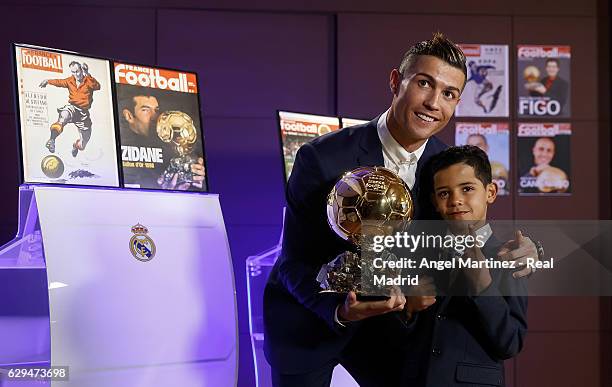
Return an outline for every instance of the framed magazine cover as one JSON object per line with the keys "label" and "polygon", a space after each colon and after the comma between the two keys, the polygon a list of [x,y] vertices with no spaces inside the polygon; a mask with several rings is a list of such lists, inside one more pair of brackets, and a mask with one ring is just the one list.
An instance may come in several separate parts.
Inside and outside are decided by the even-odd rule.
{"label": "framed magazine cover", "polygon": [[130,63],[119,61],[113,61],[112,66],[115,89],[115,101],[122,173],[122,186],[126,188],[204,192],[208,192],[208,183],[199,91],[198,77],[196,72],[163,67]]}
{"label": "framed magazine cover", "polygon": [[566,45],[517,45],[517,91],[518,117],[523,118],[562,118],[567,119],[571,117],[571,47]]}
{"label": "framed magazine cover", "polygon": [[517,126],[518,177],[518,192],[520,196],[568,196],[572,194],[571,145],[572,128],[570,122],[551,122],[547,123],[533,122],[519,122]]}
{"label": "framed magazine cover", "polygon": [[20,182],[116,187],[120,186],[113,94],[110,60],[68,51],[16,43],[12,46],[15,86],[16,117],[18,133],[20,161]]}
{"label": "framed magazine cover", "polygon": [[340,120],[342,129],[343,128],[344,128],[353,126],[363,124],[370,122],[370,120],[359,119],[346,117],[341,117]]}
{"label": "framed magazine cover", "polygon": [[338,117],[294,112],[289,111],[277,110],[277,120],[280,146],[283,163],[283,171],[286,183],[290,176],[297,152],[302,145],[317,137],[340,129],[340,120]]}

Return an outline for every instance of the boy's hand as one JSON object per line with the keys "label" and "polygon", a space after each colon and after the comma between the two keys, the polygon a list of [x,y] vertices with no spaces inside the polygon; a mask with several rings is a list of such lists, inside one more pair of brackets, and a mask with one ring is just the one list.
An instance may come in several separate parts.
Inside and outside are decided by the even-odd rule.
{"label": "boy's hand", "polygon": [[423,276],[419,278],[419,285],[411,287],[408,295],[406,298],[405,311],[407,319],[410,320],[415,313],[426,309],[436,302],[436,291],[434,282],[432,278],[427,276]]}
{"label": "boy's hand", "polygon": [[358,321],[367,318],[391,312],[403,310],[406,300],[400,289],[394,286],[391,291],[391,295],[388,300],[380,301],[358,301],[355,292],[350,292],[348,293],[344,303],[338,310],[338,315],[341,320],[350,321]]}
{"label": "boy's hand", "polygon": [[[480,294],[485,289],[491,284],[492,280],[489,269],[485,267],[480,268],[463,268],[464,272],[472,288],[476,295]],[[465,256],[474,260],[483,261],[486,259],[483,254],[480,248],[475,245],[472,247],[466,249]],[[468,225],[468,231],[474,238],[476,240],[475,230],[473,225]]]}
{"label": "boy's hand", "polygon": [[533,241],[528,237],[523,236],[520,230],[515,230],[515,239],[507,241],[501,248],[498,254],[498,259],[510,261],[515,261],[517,267],[523,267],[523,269],[513,273],[513,278],[519,278],[531,274],[532,269],[526,266],[527,258],[532,258],[537,262],[539,259],[537,249]]}

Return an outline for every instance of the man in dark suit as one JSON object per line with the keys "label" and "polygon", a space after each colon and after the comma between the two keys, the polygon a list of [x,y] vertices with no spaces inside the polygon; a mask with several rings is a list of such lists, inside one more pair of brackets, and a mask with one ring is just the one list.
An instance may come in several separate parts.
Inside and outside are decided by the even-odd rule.
{"label": "man in dark suit", "polygon": [[[382,387],[399,385],[403,357],[404,307],[411,313],[428,307],[436,300],[432,297],[406,297],[402,294],[395,294],[386,301],[358,301],[352,292],[347,295],[321,293],[316,277],[321,266],[352,247],[333,233],[326,221],[326,201],[328,193],[343,173],[360,166],[386,166],[396,171],[408,184],[416,201],[415,219],[430,219],[435,213],[427,194],[420,193],[419,174],[428,159],[447,147],[433,135],[445,127],[453,114],[466,80],[465,55],[439,32],[430,40],[419,43],[406,52],[398,68],[391,71],[389,85],[393,98],[390,109],[369,123],[348,128],[322,136],[302,146],[298,152],[287,188],[287,209],[284,227],[283,250],[270,275],[264,297],[265,353],[271,366],[274,387],[329,386],[334,366],[341,363],[360,385]],[[522,246],[522,253],[513,255],[513,260],[524,253],[538,256],[532,242],[530,246]]]}

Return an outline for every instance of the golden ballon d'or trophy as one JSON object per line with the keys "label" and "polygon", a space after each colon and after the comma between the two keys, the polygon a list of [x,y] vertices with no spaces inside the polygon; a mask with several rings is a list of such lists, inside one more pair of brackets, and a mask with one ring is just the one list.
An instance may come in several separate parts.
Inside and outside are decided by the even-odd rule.
{"label": "golden ballon d'or trophy", "polygon": [[191,152],[197,140],[197,131],[191,117],[185,113],[180,111],[168,111],[160,114],[158,119],[156,129],[158,137],[165,143],[172,143],[179,156],[171,159],[166,169],[161,176],[164,185],[171,182],[174,176],[177,175],[176,186],[186,183],[193,183],[193,173],[191,170],[191,165],[197,162],[197,158],[192,155]]}
{"label": "golden ballon d'or trophy", "polygon": [[[356,252],[350,251],[343,252],[331,262],[322,267],[317,277],[323,292],[346,293],[354,291],[360,299],[377,299],[386,298],[390,293],[390,286],[375,285],[374,274],[398,275],[397,270],[385,269],[374,269],[373,261],[376,256],[373,249],[373,237],[382,235],[387,236],[406,229],[410,223],[414,212],[413,200],[409,189],[405,182],[391,170],[381,167],[360,167],[344,174],[329,193],[327,203],[327,217],[329,225],[337,235],[354,245]],[[385,250],[377,255],[384,258],[395,257],[390,252]]]}

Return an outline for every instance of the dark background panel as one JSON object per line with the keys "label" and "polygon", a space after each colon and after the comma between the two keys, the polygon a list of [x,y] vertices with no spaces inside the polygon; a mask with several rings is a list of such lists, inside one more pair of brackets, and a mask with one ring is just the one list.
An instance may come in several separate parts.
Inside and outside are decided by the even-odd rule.
{"label": "dark background panel", "polygon": [[468,16],[426,15],[339,14],[338,20],[338,115],[361,117],[374,117],[389,107],[392,96],[389,86],[389,75],[392,69],[398,67],[403,54],[409,47],[417,42],[431,38],[433,31],[442,31],[455,43],[511,44],[511,17],[482,17]]}
{"label": "dark background panel", "polygon": [[511,387],[515,385],[514,379],[515,370],[516,366],[515,363],[515,359],[509,359],[504,362],[505,374],[506,386]]}
{"label": "dark background panel", "polygon": [[573,1],[545,0],[538,1],[528,0],[516,0],[508,3],[512,14],[517,16],[522,15],[534,15],[550,17],[553,16],[569,15],[576,16],[594,16],[597,12],[597,6],[598,0]]}
{"label": "dark background panel", "polygon": [[158,64],[192,69],[199,73],[203,109],[205,116],[261,117],[272,117],[276,109],[295,110],[321,114],[333,113],[330,61],[333,57],[329,40],[332,19],[327,16],[311,15],[161,10],[158,14]]}
{"label": "dark background panel", "polygon": [[[101,6],[108,5],[138,7],[164,7],[200,9],[237,10],[279,11],[310,12],[344,12],[348,11],[359,12],[399,12],[419,14],[426,13],[437,13],[462,15],[467,14],[488,15],[492,14],[535,15],[572,15],[593,16],[596,11],[597,0],[576,1],[542,0],[538,2],[527,0],[517,0],[513,2],[499,1],[466,0],[462,1],[444,0],[432,0],[426,4],[413,0],[393,0],[382,2],[373,2],[369,0],[313,0],[309,1],[301,0],[288,2],[283,0],[263,0],[256,2],[245,0],[124,0],[78,0],[82,4]],[[39,0],[6,0],[7,3],[16,4],[20,3],[42,5],[57,4],[65,4],[60,0],[51,1]]]}
{"label": "dark background panel", "polygon": [[148,63],[154,63],[156,46],[154,9],[138,9],[87,7],[79,6],[77,1],[71,6],[67,5],[50,7],[20,7],[0,6],[0,14],[4,16],[0,27],[0,84],[5,85],[0,92],[0,113],[13,113],[14,108],[13,85],[13,56],[10,43],[24,43],[74,51],[89,55]]}
{"label": "dark background panel", "polygon": [[0,176],[0,196],[2,199],[0,206],[0,245],[14,237],[17,231],[18,200],[19,170],[19,161],[17,141],[17,132],[15,128],[15,118],[14,114],[0,114],[0,126],[5,134],[2,143],[2,151],[0,151],[0,165],[2,165]]}
{"label": "dark background panel", "polygon": [[219,193],[226,224],[235,225],[282,225],[282,209],[284,205],[284,187],[283,164],[277,125],[275,118],[271,117],[267,119],[239,118],[211,118],[204,121],[204,126],[208,167],[208,178],[212,192]]}
{"label": "dark background panel", "polygon": [[598,332],[530,332],[527,337],[524,351],[518,356],[516,366],[517,370],[516,387],[569,386],[602,386],[600,372],[601,368],[609,366],[601,364],[600,353],[600,347],[603,335]]}
{"label": "dark background panel", "polygon": [[602,320],[600,317],[600,297],[549,297],[535,296],[529,298],[529,305],[528,322],[530,331],[595,331],[606,328],[602,326]]}

